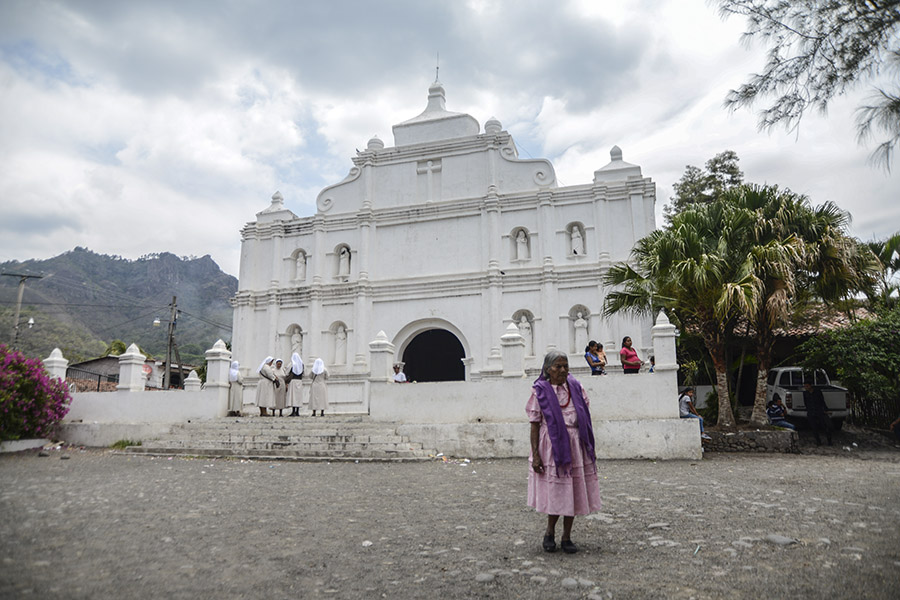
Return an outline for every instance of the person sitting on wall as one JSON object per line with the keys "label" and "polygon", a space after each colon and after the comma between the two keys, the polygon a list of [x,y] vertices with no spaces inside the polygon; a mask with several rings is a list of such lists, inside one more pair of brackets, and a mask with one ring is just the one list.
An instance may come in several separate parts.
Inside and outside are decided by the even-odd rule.
{"label": "person sitting on wall", "polygon": [[585,359],[591,370],[591,376],[597,376],[605,374],[604,367],[605,363],[601,362],[598,352],[598,342],[591,340],[585,348]]}
{"label": "person sitting on wall", "polygon": [[709,435],[704,432],[704,420],[695,409],[693,402],[694,392],[693,388],[686,388],[678,398],[679,406],[680,418],[694,418],[699,420],[701,434],[701,438],[707,440],[712,439]]}
{"label": "person sitting on wall", "polygon": [[399,362],[393,365],[394,375],[392,380],[396,383],[406,383],[408,382],[407,378],[405,374],[401,369],[402,366]]}
{"label": "person sitting on wall", "polygon": [[766,411],[770,424],[792,430],[796,430],[796,426],[786,420],[786,412],[783,404],[780,398],[776,398],[768,402]]}

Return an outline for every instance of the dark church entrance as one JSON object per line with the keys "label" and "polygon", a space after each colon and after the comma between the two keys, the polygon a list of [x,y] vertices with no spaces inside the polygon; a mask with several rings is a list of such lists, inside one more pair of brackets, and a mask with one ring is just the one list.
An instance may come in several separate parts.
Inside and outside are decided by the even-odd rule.
{"label": "dark church entrance", "polygon": [[465,366],[461,361],[465,356],[464,349],[457,337],[448,331],[440,329],[432,329],[418,334],[409,344],[404,351],[402,360],[405,364],[404,370],[409,381],[424,382],[451,381],[465,381]]}

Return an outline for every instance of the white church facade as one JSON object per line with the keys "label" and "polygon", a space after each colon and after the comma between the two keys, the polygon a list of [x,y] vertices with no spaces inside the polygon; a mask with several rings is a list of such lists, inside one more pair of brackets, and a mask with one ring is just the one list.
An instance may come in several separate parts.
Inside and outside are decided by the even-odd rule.
{"label": "white church facade", "polygon": [[[393,126],[394,146],[389,148],[375,136],[355,158],[347,178],[320,191],[314,216],[299,217],[286,208],[281,193],[243,229],[238,293],[234,299],[233,352],[244,368],[254,367],[268,354],[288,359],[292,351],[299,351],[305,362],[322,357],[334,383],[363,383],[371,372],[369,345],[381,331],[393,347],[392,361],[403,363],[408,379],[422,382],[459,380],[476,381],[501,375],[501,338],[514,323],[524,340],[524,368],[531,375],[537,374],[545,351],[555,348],[569,353],[571,367],[587,369],[582,354],[589,338],[603,343],[614,372],[622,338],[629,335],[643,360],[652,353],[651,320],[601,314],[606,292],[600,278],[612,263],[626,260],[635,242],[655,228],[655,184],[613,147],[610,163],[596,171],[590,184],[561,187],[549,160],[520,158],[512,137],[493,117],[481,128],[473,116],[447,111],[443,86],[437,80],[429,89],[427,108],[418,116]],[[358,404],[353,393],[344,397],[347,412]]]}

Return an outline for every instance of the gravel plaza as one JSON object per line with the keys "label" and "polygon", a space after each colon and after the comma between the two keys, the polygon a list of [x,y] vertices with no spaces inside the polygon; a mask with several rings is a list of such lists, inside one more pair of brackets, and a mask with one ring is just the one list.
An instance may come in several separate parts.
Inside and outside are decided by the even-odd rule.
{"label": "gravel plaza", "polygon": [[0,456],[0,566],[0,598],[100,599],[105,598],[638,598],[895,598],[900,580],[900,449],[890,443],[852,445],[852,431],[835,448],[810,448],[802,455],[711,454],[698,461],[599,461],[603,511],[575,521],[573,538],[581,549],[577,555],[543,553],[540,544],[545,518],[525,507],[526,460],[438,459],[419,463],[289,462],[130,456],[103,449],[58,448],[41,458],[35,450]]}

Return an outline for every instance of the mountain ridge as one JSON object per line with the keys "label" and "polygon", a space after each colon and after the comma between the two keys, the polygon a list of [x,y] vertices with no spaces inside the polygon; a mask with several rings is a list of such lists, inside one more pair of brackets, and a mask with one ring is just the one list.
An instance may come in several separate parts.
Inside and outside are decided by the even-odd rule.
{"label": "mountain ridge", "polygon": [[[132,260],[103,254],[78,246],[53,258],[0,262],[0,273],[35,274],[43,278],[26,280],[20,320],[18,348],[27,354],[43,358],[55,347],[59,347],[71,362],[102,355],[113,340],[121,340],[127,345],[137,343],[145,352],[164,358],[166,346],[166,333],[172,297],[177,297],[176,341],[185,363],[202,364],[204,352],[219,339],[229,341],[231,337],[232,309],[229,300],[237,291],[238,279],[223,272],[209,255],[198,257],[180,257],[168,252],[149,254]],[[14,276],[0,277],[0,343],[11,345],[13,341],[13,319],[19,278]],[[35,319],[35,327],[28,329],[26,323],[30,317]],[[153,319],[160,319],[161,326],[153,327]]]}

